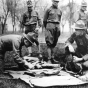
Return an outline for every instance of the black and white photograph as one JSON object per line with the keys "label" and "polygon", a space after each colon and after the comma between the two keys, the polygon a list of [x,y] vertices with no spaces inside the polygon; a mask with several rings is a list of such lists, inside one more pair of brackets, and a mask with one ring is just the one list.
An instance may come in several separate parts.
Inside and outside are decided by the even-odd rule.
{"label": "black and white photograph", "polygon": [[0,88],[88,88],[88,0],[0,0]]}

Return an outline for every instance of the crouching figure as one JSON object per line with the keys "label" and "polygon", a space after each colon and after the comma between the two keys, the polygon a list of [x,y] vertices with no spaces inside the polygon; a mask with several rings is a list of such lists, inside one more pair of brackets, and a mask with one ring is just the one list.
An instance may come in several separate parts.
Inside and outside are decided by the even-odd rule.
{"label": "crouching figure", "polygon": [[[69,51],[72,55],[72,59],[71,59],[69,63],[68,61],[68,57],[66,60],[66,69],[76,73],[80,73],[84,71],[84,70],[88,70],[88,35],[86,31],[87,29],[84,22],[82,20],[78,20],[76,23],[74,29],[75,27],[75,32],[68,38],[65,44],[66,44],[65,47],[66,50],[70,50]],[[75,42],[77,46],[75,50],[72,44]]]}
{"label": "crouching figure", "polygon": [[14,58],[14,61],[18,64],[19,68],[24,68],[26,64],[26,66],[27,66],[23,57],[22,56],[21,52],[22,46],[26,46],[27,47],[31,46],[35,44],[36,44],[38,47],[39,43],[36,38],[34,33],[29,33],[27,34],[17,35],[13,34],[5,35],[0,37],[0,73],[3,73],[4,65],[4,57],[6,52],[9,51],[14,51],[14,56],[13,54]]}

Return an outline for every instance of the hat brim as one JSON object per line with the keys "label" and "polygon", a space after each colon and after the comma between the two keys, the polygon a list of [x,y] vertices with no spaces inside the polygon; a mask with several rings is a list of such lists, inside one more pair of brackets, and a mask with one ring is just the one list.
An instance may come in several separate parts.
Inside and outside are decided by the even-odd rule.
{"label": "hat brim", "polygon": [[87,29],[87,27],[83,27],[83,28],[73,26],[70,28],[82,30],[83,29]]}
{"label": "hat brim", "polygon": [[33,46],[33,42],[27,38],[26,34],[23,33],[23,35]]}
{"label": "hat brim", "polygon": [[27,7],[34,7],[31,5],[27,5]]}
{"label": "hat brim", "polygon": [[82,28],[76,27],[73,28],[76,29],[80,29],[78,30],[87,29],[86,27]]}

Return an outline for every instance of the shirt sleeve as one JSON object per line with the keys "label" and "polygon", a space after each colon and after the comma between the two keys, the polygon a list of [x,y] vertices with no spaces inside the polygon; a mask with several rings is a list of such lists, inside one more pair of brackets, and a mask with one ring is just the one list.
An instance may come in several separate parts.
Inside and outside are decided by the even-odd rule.
{"label": "shirt sleeve", "polygon": [[74,43],[76,35],[75,34],[74,32],[67,40],[66,43],[72,43],[70,44]]}
{"label": "shirt sleeve", "polygon": [[87,54],[82,57],[84,61],[87,61],[88,59],[88,54]]}
{"label": "shirt sleeve", "polygon": [[43,24],[46,29],[47,20],[49,15],[49,10],[50,9],[46,10],[45,15],[44,13]]}
{"label": "shirt sleeve", "polygon": [[21,57],[21,52],[20,43],[15,41],[14,43],[13,41],[13,49],[14,53],[20,57]]}
{"label": "shirt sleeve", "polygon": [[41,27],[42,26],[42,22],[40,17],[38,13],[37,13],[38,25]]}
{"label": "shirt sleeve", "polygon": [[23,64],[23,62],[24,64],[23,59],[21,55],[21,52],[20,43],[18,42],[13,42],[13,46],[14,56],[14,61],[19,64]]}
{"label": "shirt sleeve", "polygon": [[[87,42],[87,53],[82,57],[84,61],[87,61],[88,59],[88,41],[85,42]],[[88,40],[88,35],[86,35],[87,40]]]}
{"label": "shirt sleeve", "polygon": [[73,17],[74,19],[74,23],[76,23],[79,19],[79,11],[75,12]]}
{"label": "shirt sleeve", "polygon": [[21,23],[24,27],[26,23],[26,21],[25,18],[26,20],[25,16],[27,15],[23,14],[21,17]]}
{"label": "shirt sleeve", "polygon": [[87,23],[86,24],[88,29],[88,13],[86,13],[86,19]]}

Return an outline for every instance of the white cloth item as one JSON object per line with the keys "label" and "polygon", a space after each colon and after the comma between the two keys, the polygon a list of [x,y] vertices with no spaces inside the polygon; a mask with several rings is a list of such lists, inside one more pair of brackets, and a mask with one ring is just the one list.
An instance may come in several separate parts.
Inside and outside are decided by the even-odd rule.
{"label": "white cloth item", "polygon": [[28,47],[28,52],[29,54],[32,53],[32,47]]}
{"label": "white cloth item", "polygon": [[61,85],[59,86],[64,85],[78,85],[86,83],[84,82],[79,79],[69,75],[67,76],[51,76],[39,78],[35,78],[30,80],[30,81],[34,86],[43,87],[57,86],[58,86]]}
{"label": "white cloth item", "polygon": [[68,47],[70,52],[74,53],[75,51],[72,45],[69,44]]}

